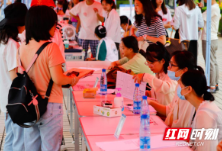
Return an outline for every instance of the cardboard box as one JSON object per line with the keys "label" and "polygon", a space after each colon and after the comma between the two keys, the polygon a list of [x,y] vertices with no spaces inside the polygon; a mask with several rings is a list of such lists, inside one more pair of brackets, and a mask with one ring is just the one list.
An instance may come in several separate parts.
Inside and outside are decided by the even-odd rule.
{"label": "cardboard box", "polygon": [[123,115],[122,114],[121,108],[107,108],[95,105],[94,104],[93,110],[94,114],[101,115],[107,117],[115,117]]}

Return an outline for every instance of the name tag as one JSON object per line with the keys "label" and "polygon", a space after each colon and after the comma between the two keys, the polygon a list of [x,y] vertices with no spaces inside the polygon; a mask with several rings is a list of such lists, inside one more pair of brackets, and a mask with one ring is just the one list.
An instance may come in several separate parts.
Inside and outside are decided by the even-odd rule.
{"label": "name tag", "polygon": [[119,138],[119,134],[120,136],[121,131],[126,119],[126,115],[122,114],[122,115],[119,122],[114,135],[118,140]]}

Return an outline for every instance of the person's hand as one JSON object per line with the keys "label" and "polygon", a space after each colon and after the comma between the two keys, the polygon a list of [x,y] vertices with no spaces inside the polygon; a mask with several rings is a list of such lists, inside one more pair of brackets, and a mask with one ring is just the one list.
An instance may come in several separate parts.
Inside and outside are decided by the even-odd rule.
{"label": "person's hand", "polygon": [[115,61],[114,63],[113,61],[110,66],[108,68],[109,70],[113,69],[116,65]]}
{"label": "person's hand", "polygon": [[94,12],[97,13],[98,13],[98,9],[97,8],[93,8]]}
{"label": "person's hand", "polygon": [[140,37],[137,37],[137,41],[144,41],[144,39],[141,35]]}
{"label": "person's hand", "polygon": [[79,31],[79,28],[76,28],[76,33],[80,32]]}
{"label": "person's hand", "polygon": [[79,78],[74,75],[74,76],[71,77],[73,78],[71,84],[69,85],[73,86],[77,84],[79,80]]}
{"label": "person's hand", "polygon": [[218,144],[217,149],[217,151],[222,151],[222,141]]}
{"label": "person's hand", "polygon": [[141,74],[138,74],[133,76],[134,82],[137,83],[141,84],[144,74],[145,73]]}
{"label": "person's hand", "polygon": [[152,104],[153,100],[148,100],[150,99],[147,100],[148,104],[152,106]]}

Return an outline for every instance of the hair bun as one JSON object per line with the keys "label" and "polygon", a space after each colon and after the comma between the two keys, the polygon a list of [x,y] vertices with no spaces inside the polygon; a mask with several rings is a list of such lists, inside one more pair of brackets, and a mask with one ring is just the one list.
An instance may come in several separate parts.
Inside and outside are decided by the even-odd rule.
{"label": "hair bun", "polygon": [[204,94],[203,99],[209,101],[214,101],[215,100],[213,95],[209,92],[206,90]]}

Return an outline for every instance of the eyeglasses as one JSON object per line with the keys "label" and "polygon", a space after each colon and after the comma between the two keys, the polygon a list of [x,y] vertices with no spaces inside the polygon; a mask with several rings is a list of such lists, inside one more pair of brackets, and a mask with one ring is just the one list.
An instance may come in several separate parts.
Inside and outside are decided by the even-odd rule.
{"label": "eyeglasses", "polygon": [[178,66],[171,63],[169,63],[169,67],[171,68],[174,67],[178,67]]}

